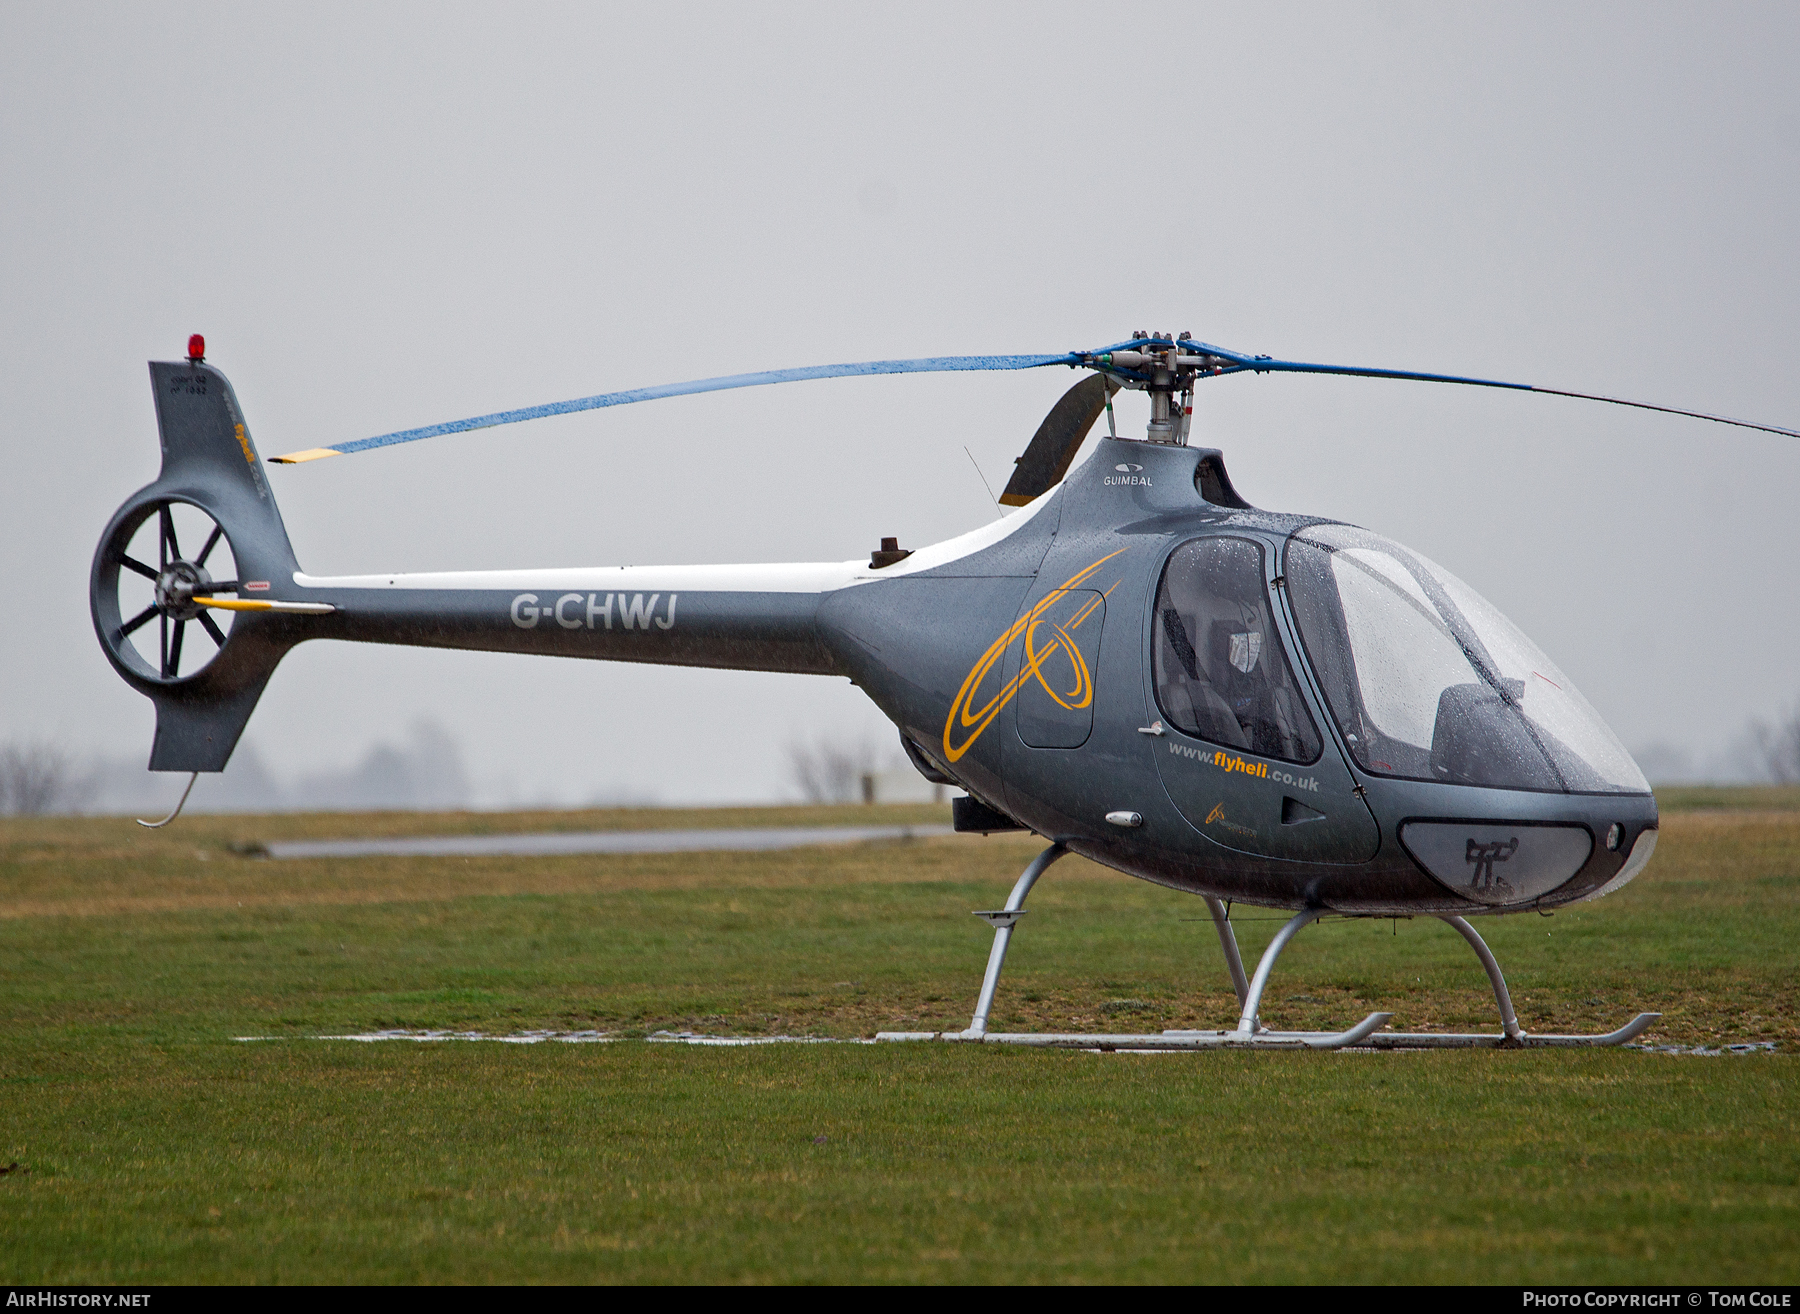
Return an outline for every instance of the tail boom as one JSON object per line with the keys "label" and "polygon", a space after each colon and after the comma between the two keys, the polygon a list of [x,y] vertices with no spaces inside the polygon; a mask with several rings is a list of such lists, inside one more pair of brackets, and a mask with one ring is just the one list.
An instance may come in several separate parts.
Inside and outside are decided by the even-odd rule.
{"label": "tail boom", "polygon": [[826,594],[853,581],[860,562],[759,566],[706,566],[402,574],[330,578],[295,574],[293,597],[334,609],[315,621],[308,636],[362,642],[729,669],[815,674],[841,674],[838,662],[820,636],[816,615]]}

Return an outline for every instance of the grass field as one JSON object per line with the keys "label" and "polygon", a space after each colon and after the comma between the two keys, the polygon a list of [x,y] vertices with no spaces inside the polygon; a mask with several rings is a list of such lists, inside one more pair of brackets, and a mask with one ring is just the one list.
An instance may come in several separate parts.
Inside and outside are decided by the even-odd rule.
{"label": "grass field", "polygon": [[[1094,1055],[935,1045],[700,1049],[634,1040],[657,1029],[839,1036],[966,1025],[990,935],[968,909],[996,906],[1036,845],[968,837],[768,854],[270,861],[247,855],[266,840],[385,834],[941,820],[935,809],[781,809],[430,816],[192,817],[154,835],[118,819],[0,820],[0,1168],[0,1282],[623,1281],[1391,1281],[1792,1283],[1800,1279],[1800,1057],[1800,790],[1670,792],[1655,862],[1622,894],[1579,910],[1484,921],[1528,1030],[1607,1030],[1642,1008],[1666,1014],[1651,1040],[1689,1045],[1776,1039],[1781,1053],[1709,1058],[1632,1052]],[[997,1029],[1134,1030],[1229,1025],[1235,1006],[1203,904],[1067,858],[1044,879],[1016,941],[992,1022]],[[1379,1006],[1402,1028],[1494,1028],[1492,1001],[1473,956],[1449,928],[1423,921],[1322,923],[1284,954],[1264,1010],[1274,1026],[1345,1025]],[[360,1044],[307,1037],[389,1027],[612,1032],[611,1045]],[[1280,923],[1241,909],[1247,957]]]}

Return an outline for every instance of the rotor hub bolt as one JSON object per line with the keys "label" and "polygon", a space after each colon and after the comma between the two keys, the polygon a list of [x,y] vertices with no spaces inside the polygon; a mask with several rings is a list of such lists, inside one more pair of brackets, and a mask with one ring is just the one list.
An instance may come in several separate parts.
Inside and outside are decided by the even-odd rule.
{"label": "rotor hub bolt", "polygon": [[213,580],[205,569],[185,560],[180,560],[169,564],[157,578],[155,586],[155,600],[157,608],[172,620],[188,620],[197,617],[204,608],[192,601],[196,595],[207,596]]}

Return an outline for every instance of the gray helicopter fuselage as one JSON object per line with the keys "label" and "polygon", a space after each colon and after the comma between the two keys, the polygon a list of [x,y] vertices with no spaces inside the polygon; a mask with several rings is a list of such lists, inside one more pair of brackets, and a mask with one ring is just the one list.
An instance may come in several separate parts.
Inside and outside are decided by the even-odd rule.
{"label": "gray helicopter fuselage", "polygon": [[[1638,837],[1658,819],[1652,796],[1531,792],[1369,775],[1347,754],[1304,660],[1287,607],[1272,611],[1315,724],[1330,728],[1317,758],[1305,763],[1260,758],[1168,727],[1153,686],[1154,596],[1169,556],[1192,540],[1221,535],[1261,544],[1269,595],[1276,597],[1288,537],[1320,519],[1254,510],[1235,497],[1216,451],[1105,439],[1036,514],[999,548],[871,587],[834,593],[821,607],[821,630],[844,668],[934,766],[1026,826],[1106,865],[1175,888],[1271,906],[1379,913],[1488,911],[1420,869],[1399,837],[1408,822],[1573,826],[1597,841],[1615,823],[1625,828],[1615,850],[1599,842],[1567,883],[1530,904],[1545,909],[1589,895],[1617,876]],[[1092,669],[1092,714],[1071,713],[1029,678],[1026,634],[1015,633],[990,678],[965,691],[971,669],[1004,633],[1060,589],[1072,598],[1063,610],[1080,614],[1072,595],[1105,598],[1075,633]],[[966,748],[968,718],[1016,683],[1009,700]],[[1108,813],[1136,813],[1137,826],[1111,825]]]}
{"label": "gray helicopter fuselage", "polygon": [[[1283,571],[1294,534],[1329,521],[1252,509],[1234,494],[1217,451],[1106,438],[1058,487],[995,524],[880,567],[868,563],[596,568],[314,577],[298,569],[228,383],[208,365],[153,365],[164,443],[164,476],[125,504],[103,538],[94,573],[96,628],[119,673],[158,703],[153,770],[221,770],[280,655],[313,638],[849,677],[897,727],[915,761],[1016,823],[1114,869],[1178,889],[1268,906],[1378,915],[1542,910],[1595,895],[1617,879],[1658,815],[1648,792],[1556,792],[1376,775],[1357,763],[1299,634]],[[1240,661],[1288,662],[1291,716],[1316,727],[1316,749],[1270,756],[1183,730],[1160,704],[1155,671],[1158,586],[1178,549],[1217,537],[1259,562],[1268,634],[1238,635]],[[108,557],[160,500],[198,504],[225,527],[248,597],[332,608],[326,615],[242,613],[218,657],[192,676],[168,680],[132,657],[104,598]],[[1557,845],[1558,884],[1497,899],[1477,887],[1521,847]]]}

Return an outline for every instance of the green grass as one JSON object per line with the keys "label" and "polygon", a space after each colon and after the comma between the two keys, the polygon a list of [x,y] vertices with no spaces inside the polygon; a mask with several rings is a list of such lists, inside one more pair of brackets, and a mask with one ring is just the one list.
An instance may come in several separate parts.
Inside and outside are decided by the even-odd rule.
{"label": "green grass", "polygon": [[1800,811],[1800,785],[1700,786],[1662,786],[1655,790],[1659,810],[1664,813],[1705,810],[1767,811]]}
{"label": "green grass", "polygon": [[[1668,1015],[1652,1038],[1691,1044],[1775,1038],[1778,1054],[1703,1059],[1625,1052],[1093,1055],[931,1045],[698,1049],[625,1040],[610,1045],[358,1044],[305,1037],[374,1027],[866,1034],[965,1025],[990,935],[967,909],[995,906],[1035,847],[1017,838],[949,839],[772,854],[265,861],[234,852],[266,839],[452,830],[939,818],[932,809],[520,816],[194,817],[155,835],[113,819],[0,821],[0,1167],[0,1282],[741,1281],[1393,1281],[1790,1283],[1799,1279],[1800,817],[1766,794],[1755,813],[1666,802],[1662,844],[1649,871],[1622,894],[1577,910],[1484,921],[1529,1030],[1610,1028],[1642,1007]],[[1229,1024],[1234,1002],[1201,903],[1067,859],[1044,878],[1016,942],[993,1022],[997,1028],[1142,1030]],[[1447,927],[1426,922],[1329,922],[1303,933],[1278,967],[1265,1012],[1276,1025],[1344,1025],[1379,1006],[1404,1027],[1493,1027],[1492,1002],[1472,956]],[[1279,922],[1243,922],[1248,956]]]}

